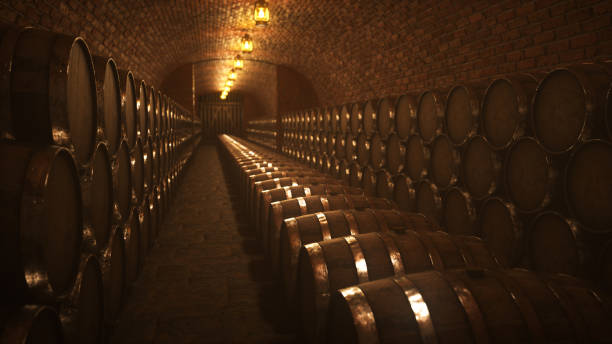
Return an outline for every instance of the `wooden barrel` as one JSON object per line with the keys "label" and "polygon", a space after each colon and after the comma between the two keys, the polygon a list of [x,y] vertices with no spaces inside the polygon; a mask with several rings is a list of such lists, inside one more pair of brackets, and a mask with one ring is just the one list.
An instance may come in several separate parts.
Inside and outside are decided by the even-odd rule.
{"label": "wooden barrel", "polygon": [[395,132],[395,99],[391,97],[387,97],[379,100],[377,104],[377,129],[379,134],[383,139],[387,139],[391,133]]}
{"label": "wooden barrel", "polygon": [[279,259],[282,285],[287,305],[292,309],[295,305],[296,287],[300,249],[304,245],[346,236],[374,232],[387,232],[391,230],[400,230],[412,228],[436,228],[434,224],[420,214],[401,213],[394,210],[384,209],[366,209],[362,210],[349,209],[345,210],[332,210],[286,219],[281,230],[280,241],[280,254]]}
{"label": "wooden barrel", "polygon": [[94,150],[97,122],[97,101],[93,62],[87,45],[83,39],[79,37],[59,34],[31,28],[12,28],[2,36],[2,45],[6,52],[3,56],[5,61],[0,61],[5,67],[4,73],[10,73],[10,79],[2,86],[2,91],[7,93],[1,96],[10,103],[4,104],[0,122],[4,127],[0,130],[5,138],[15,139],[23,141],[66,146],[74,149],[78,164],[87,164]]}
{"label": "wooden barrel", "polygon": [[416,96],[406,94],[398,98],[395,104],[395,130],[401,139],[407,139],[408,137],[416,132],[416,115],[418,106]]}
{"label": "wooden barrel", "polygon": [[416,116],[417,127],[421,137],[425,143],[430,144],[438,134],[442,133],[444,118],[444,98],[441,93],[434,91],[426,91],[421,94],[419,98]]}
{"label": "wooden barrel", "polygon": [[365,195],[370,196],[376,196],[376,187],[377,183],[376,178],[377,176],[375,170],[371,166],[367,165],[362,168],[361,175],[361,187],[364,191]]}
{"label": "wooden barrel", "polygon": [[469,193],[458,187],[452,187],[445,192],[443,202],[443,219],[444,227],[449,234],[458,235],[478,235],[479,233],[477,223],[477,218],[476,209]]}
{"label": "wooden barrel", "polygon": [[404,174],[399,174],[394,177],[393,183],[394,183],[393,195],[393,199],[398,206],[398,210],[399,209],[406,212],[412,212],[416,211],[416,193],[413,187],[413,182],[410,177],[409,177]]}
{"label": "wooden barrel", "polygon": [[152,179],[152,183],[151,185],[153,188],[159,183],[161,178],[159,174],[160,154],[158,141],[151,136],[150,136],[148,140],[151,148],[151,164],[152,174],[151,172]]}
{"label": "wooden barrel", "polygon": [[415,210],[440,223],[442,219],[442,199],[436,185],[428,180],[424,179],[414,184],[415,196]]}
{"label": "wooden barrel", "polygon": [[475,200],[481,200],[491,195],[500,189],[501,165],[501,161],[499,155],[493,150],[484,137],[480,136],[474,136],[468,141],[463,150],[461,162],[462,174],[462,180],[467,190]]}
{"label": "wooden barrel", "polygon": [[531,224],[528,232],[527,247],[527,252],[530,268],[535,271],[550,273],[561,273],[583,277],[586,272],[585,265],[587,257],[587,252],[581,239],[580,226],[574,221],[565,217],[561,214],[553,211],[546,211],[538,214]]}
{"label": "wooden barrel", "polygon": [[122,123],[124,127],[128,145],[131,149],[135,143],[138,136],[138,114],[137,103],[136,84],[132,72],[120,70],[119,72],[121,89],[122,105]]}
{"label": "wooden barrel", "polygon": [[340,122],[341,122],[340,113],[340,109],[336,106],[332,106],[329,110],[329,117],[330,115],[329,122],[330,120],[329,127],[329,132],[334,133],[341,131],[341,127]]}
{"label": "wooden barrel", "polygon": [[371,141],[367,135],[362,131],[357,138],[357,161],[362,167],[370,163],[371,147]]}
{"label": "wooden barrel", "polygon": [[413,180],[419,180],[427,176],[430,162],[430,152],[423,142],[419,135],[411,135],[407,140],[405,144],[406,148],[405,161],[403,172]]}
{"label": "wooden barrel", "polygon": [[155,89],[152,85],[147,85],[146,91],[147,97],[147,110],[149,113],[149,122],[151,129],[151,133],[154,137],[158,137],[160,134],[160,120],[158,116],[159,115],[157,107],[158,104],[157,93]]}
{"label": "wooden barrel", "polygon": [[132,191],[131,160],[130,153],[127,142],[123,139],[117,151],[115,160],[113,163],[113,172],[114,192],[113,192],[117,205],[119,214],[121,215],[121,221],[126,221],[129,215],[132,197]]}
{"label": "wooden barrel", "polygon": [[54,309],[48,306],[32,305],[25,305],[11,311],[7,315],[7,320],[0,324],[0,343],[51,344],[64,344],[64,338],[61,323],[58,315]]}
{"label": "wooden barrel", "polygon": [[36,148],[3,142],[0,146],[0,229],[0,274],[2,278],[2,299],[4,303],[21,302],[26,289],[37,298],[55,297],[64,293],[69,289],[78,269],[79,253],[82,237],[82,211],[80,186],[74,157],[67,149],[54,146]]}
{"label": "wooden barrel", "polygon": [[336,155],[336,133],[329,131],[326,135],[326,145],[327,143],[326,151],[327,155],[331,157]]}
{"label": "wooden barrel", "polygon": [[444,190],[458,183],[460,171],[460,155],[458,151],[454,149],[452,141],[449,136],[443,134],[437,136],[431,144],[431,156],[429,174],[432,180],[440,190]]}
{"label": "wooden barrel", "polygon": [[598,233],[609,233],[612,229],[612,192],[612,147],[612,143],[602,140],[590,140],[578,146],[572,153],[565,172],[565,199],[571,214],[575,218],[589,230]]}
{"label": "wooden barrel", "polygon": [[151,137],[149,137],[143,140],[142,139],[143,147],[142,145],[144,168],[144,185],[145,191],[151,190],[154,184],[154,173],[152,164],[153,156],[152,142]]}
{"label": "wooden barrel", "polygon": [[458,146],[462,145],[472,136],[476,134],[478,130],[480,111],[480,107],[482,96],[482,88],[476,85],[457,85],[452,88],[448,94],[445,111],[445,125],[446,131],[452,143]]}
{"label": "wooden barrel", "polygon": [[338,290],[331,296],[328,318],[327,343],[483,343],[500,341],[510,343],[563,342],[606,342],[610,340],[610,302],[602,298],[586,283],[567,276],[541,276],[526,270],[513,269],[504,271],[486,270],[481,272],[471,271],[431,271],[378,280]]}
{"label": "wooden barrel", "polygon": [[104,290],[101,270],[98,262],[94,255],[89,255],[82,259],[73,289],[65,300],[63,300],[59,308],[60,316],[64,330],[65,340],[66,344],[79,344],[83,343],[92,344],[100,344],[104,342]]}
{"label": "wooden barrel", "polygon": [[363,132],[369,137],[374,134],[377,130],[377,122],[378,118],[377,109],[377,100],[367,100],[363,106],[362,125]]}
{"label": "wooden barrel", "polygon": [[376,170],[380,169],[384,167],[386,162],[386,150],[387,148],[385,143],[382,139],[380,135],[374,134],[370,140],[370,159],[369,164]]}
{"label": "wooden barrel", "polygon": [[350,131],[356,138],[363,130],[362,126],[363,118],[363,104],[358,102],[351,105],[349,127],[350,125]]}
{"label": "wooden barrel", "polygon": [[286,235],[282,237],[284,222],[285,219],[331,210],[346,209],[363,209],[367,208],[378,209],[390,209],[396,206],[385,199],[372,197],[368,197],[362,194],[357,194],[358,190],[355,188],[351,188],[351,193],[323,195],[318,196],[300,197],[272,203],[270,211],[270,226],[268,231],[270,241],[269,246],[270,260],[272,264],[272,271],[275,273],[279,272],[279,264],[280,244],[286,240]]}
{"label": "wooden barrel", "polygon": [[337,132],[335,135],[335,146],[334,151],[335,155],[338,159],[342,159],[346,157],[346,135],[341,132]]}
{"label": "wooden barrel", "polygon": [[149,194],[149,203],[151,218],[151,231],[149,235],[150,240],[149,245],[152,246],[155,240],[159,234],[159,230],[161,226],[162,222],[162,211],[160,203],[159,195],[157,190],[152,190]]}
{"label": "wooden barrel", "polygon": [[81,179],[81,186],[83,210],[83,220],[85,228],[91,228],[96,242],[97,249],[103,248],[107,243],[113,219],[113,205],[114,205],[112,172],[111,162],[107,146],[104,142],[99,142],[92,157],[90,165]]}
{"label": "wooden barrel", "polygon": [[495,150],[499,150],[507,148],[512,142],[525,134],[529,126],[528,120],[530,112],[531,101],[537,85],[537,80],[531,75],[523,74],[506,77],[494,80],[487,88],[483,99],[481,122],[481,126],[483,134]]}
{"label": "wooden barrel", "polygon": [[[353,235],[314,243],[303,246],[300,252],[298,272],[298,301],[301,318],[301,334],[306,338],[305,342],[314,343],[321,342],[325,334],[326,318],[331,292],[336,290],[371,281],[423,271],[468,268],[495,268],[499,267],[482,241],[475,237],[452,236],[440,231],[433,231],[429,223],[421,221],[420,217],[415,217],[413,227],[400,235],[395,235],[390,232],[381,232]],[[320,275],[319,271],[327,271]]]}
{"label": "wooden barrel", "polygon": [[484,200],[479,212],[479,230],[480,234],[487,242],[490,249],[504,266],[516,266],[522,257],[523,251],[523,225],[515,209],[514,205],[498,197],[491,197]]}
{"label": "wooden barrel", "polygon": [[123,228],[118,226],[114,226],[106,247],[100,257],[100,262],[104,292],[104,315],[107,325],[112,326],[120,311],[124,301],[125,286],[125,257],[123,237]]}
{"label": "wooden barrel", "polygon": [[[125,277],[127,286],[131,285],[137,278],[142,262],[140,262],[140,233],[138,213],[136,208],[131,208],[130,215],[128,221],[124,224],[123,229],[125,260]],[[158,198],[159,202],[163,201],[162,196],[158,192]],[[163,213],[163,208],[160,203],[159,208]]]}
{"label": "wooden barrel", "polygon": [[393,176],[387,171],[381,168],[376,174],[376,187],[376,192],[375,196],[388,199],[393,200],[394,185]]}
{"label": "wooden barrel", "polygon": [[339,176],[337,177],[347,184],[350,185],[350,165],[348,161],[349,160],[344,159],[340,161],[338,168]]}
{"label": "wooden barrel", "polygon": [[363,176],[363,172],[362,167],[356,162],[354,162],[350,164],[349,169],[349,185],[353,187],[361,187],[361,183]]}
{"label": "wooden barrel", "polygon": [[350,116],[351,118],[350,109],[350,105],[342,105],[339,111],[339,132],[343,133],[347,133],[350,132]]}
{"label": "wooden barrel", "polygon": [[404,168],[404,164],[406,159],[406,149],[404,144],[401,139],[396,133],[392,133],[388,138],[386,144],[386,153],[385,166],[388,171],[393,174],[397,174],[402,172]]}
{"label": "wooden barrel", "polygon": [[132,182],[134,193],[133,197],[136,205],[142,203],[144,197],[145,187],[145,173],[144,152],[141,138],[137,138],[136,142],[131,152],[131,165],[132,169],[131,172]]}
{"label": "wooden barrel", "polygon": [[533,102],[532,126],[534,134],[545,149],[551,153],[563,153],[569,151],[578,143],[592,137],[601,137],[604,133],[604,125],[605,98],[609,87],[611,77],[602,66],[594,64],[581,64],[557,69],[549,73],[538,85]]}
{"label": "wooden barrel", "polygon": [[349,132],[350,133],[347,133],[344,141],[345,143],[345,151],[344,158],[348,160],[348,161],[352,161],[357,160],[357,136],[356,136]]}
{"label": "wooden barrel", "polygon": [[136,209],[138,217],[139,229],[139,240],[140,238],[139,247],[139,261],[141,265],[143,265],[146,257],[148,255],[150,244],[152,241],[150,237],[151,235],[151,215],[149,202],[148,197],[145,197],[140,205]]}
{"label": "wooden barrel", "polygon": [[317,151],[320,153],[326,153],[327,151],[328,144],[327,143],[327,134],[321,131],[317,136],[318,137],[317,141],[318,143],[318,147]]}
{"label": "wooden barrel", "polygon": [[107,140],[109,153],[114,155],[119,145],[122,133],[121,120],[122,101],[121,98],[121,87],[119,81],[119,76],[115,61],[111,58],[93,56],[94,69],[99,72],[95,74],[96,78],[97,106],[97,117],[99,129],[102,130],[103,135],[97,135],[103,137]]}
{"label": "wooden barrel", "polygon": [[523,137],[512,144],[507,152],[505,160],[504,173],[506,188],[506,194],[519,211],[527,213],[532,213],[540,211],[549,205],[553,199],[556,182],[559,172],[555,169],[551,158],[535,139],[530,137]]}
{"label": "wooden barrel", "polygon": [[154,134],[151,131],[152,121],[151,123],[152,118],[149,113],[149,103],[146,84],[144,80],[142,80],[135,84],[135,87],[137,92],[137,108],[139,127],[141,133],[141,137],[144,138]]}

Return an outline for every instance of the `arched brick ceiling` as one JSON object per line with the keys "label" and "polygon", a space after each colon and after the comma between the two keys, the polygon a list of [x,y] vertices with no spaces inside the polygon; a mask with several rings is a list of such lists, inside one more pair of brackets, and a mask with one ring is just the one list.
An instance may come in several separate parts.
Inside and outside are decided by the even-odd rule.
{"label": "arched brick ceiling", "polygon": [[[480,80],[518,71],[546,70],[556,65],[590,59],[600,55],[612,55],[611,5],[608,0],[575,1],[571,0],[547,1],[486,0],[460,1],[398,0],[269,0],[272,21],[266,28],[255,28],[251,16],[254,0],[131,0],[127,1],[93,0],[0,0],[0,18],[7,22],[45,27],[52,30],[83,35],[94,53],[114,56],[122,67],[134,70],[135,74],[159,86],[178,66],[207,59],[205,77],[198,78],[197,90],[218,91],[220,79],[227,73],[227,61],[237,53],[239,39],[247,31],[254,37],[255,50],[248,58],[287,66],[302,74],[312,82],[321,104],[334,104],[388,94],[394,94],[434,87],[447,87],[457,82]],[[266,63],[254,64],[252,70],[268,68]],[[238,90],[252,84],[244,82],[237,85]]]}

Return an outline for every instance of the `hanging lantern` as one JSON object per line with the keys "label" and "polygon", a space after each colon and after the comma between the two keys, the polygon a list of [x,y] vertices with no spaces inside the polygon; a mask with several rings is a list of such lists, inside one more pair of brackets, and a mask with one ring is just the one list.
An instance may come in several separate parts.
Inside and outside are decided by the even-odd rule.
{"label": "hanging lantern", "polygon": [[226,82],[226,86],[232,87],[234,85],[234,81],[230,79],[231,80],[227,80]]}
{"label": "hanging lantern", "polygon": [[226,91],[228,94],[231,89],[229,86],[225,86],[224,89],[225,93]]}
{"label": "hanging lantern", "polygon": [[241,57],[240,55],[237,55],[234,60],[234,69],[239,70],[241,70],[244,66],[244,62]]}
{"label": "hanging lantern", "polygon": [[254,19],[256,23],[256,26],[261,27],[263,27],[267,25],[270,19],[270,16],[267,2],[264,0],[258,0],[255,5],[254,10]]}
{"label": "hanging lantern", "polygon": [[242,39],[241,42],[241,49],[243,53],[251,53],[253,50],[253,42],[251,37],[247,34],[245,34]]}
{"label": "hanging lantern", "polygon": [[227,94],[226,93],[222,93],[220,96],[221,101],[222,100],[225,100],[227,98]]}
{"label": "hanging lantern", "polygon": [[231,80],[236,80],[237,74],[233,68],[232,71],[231,69],[228,75],[228,79]]}

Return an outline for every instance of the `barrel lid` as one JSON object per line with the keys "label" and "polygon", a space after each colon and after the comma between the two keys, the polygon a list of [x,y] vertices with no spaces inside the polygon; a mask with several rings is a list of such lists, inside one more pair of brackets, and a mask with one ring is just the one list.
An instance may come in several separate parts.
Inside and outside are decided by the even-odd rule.
{"label": "barrel lid", "polygon": [[499,197],[488,197],[483,203],[479,211],[480,221],[480,234],[486,241],[489,248],[502,266],[516,266],[520,260],[523,252],[523,226],[513,205]]}
{"label": "barrel lid", "polygon": [[358,102],[352,104],[351,108],[349,125],[350,123],[350,130],[352,134],[356,136],[362,131],[363,109],[363,105]]}
{"label": "barrel lid", "polygon": [[428,174],[428,170],[430,159],[430,149],[424,145],[423,141],[419,135],[414,134],[409,137],[406,142],[406,161],[404,167],[404,172],[414,180],[419,180],[426,177]]}
{"label": "barrel lid", "polygon": [[483,136],[478,135],[472,137],[465,146],[462,153],[462,179],[467,189],[475,199],[480,200],[494,193],[499,188],[499,180],[501,169],[501,162],[497,153],[493,151],[488,142]]}
{"label": "barrel lid", "polygon": [[473,204],[472,199],[469,193],[458,187],[454,186],[447,190],[444,196],[444,220],[445,226],[449,234],[466,235],[478,235],[478,230],[476,225],[477,219],[476,210]]}
{"label": "barrel lid", "polygon": [[449,137],[453,144],[458,145],[464,144],[468,138],[476,134],[479,123],[481,91],[478,87],[471,85],[456,85],[448,93],[445,111],[445,127]]}
{"label": "barrel lid", "polygon": [[402,139],[406,139],[411,135],[415,133],[417,105],[417,100],[415,96],[408,94],[404,94],[397,99],[395,105],[395,129],[398,134]]}
{"label": "barrel lid", "polygon": [[424,142],[429,143],[434,139],[436,135],[442,132],[444,116],[444,101],[442,95],[436,91],[429,90],[422,93],[419,98],[416,116],[418,130]]}

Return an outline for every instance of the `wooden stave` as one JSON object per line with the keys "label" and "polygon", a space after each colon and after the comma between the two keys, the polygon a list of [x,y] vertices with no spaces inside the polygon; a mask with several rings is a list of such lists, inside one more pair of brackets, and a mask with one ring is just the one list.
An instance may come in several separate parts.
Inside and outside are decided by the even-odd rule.
{"label": "wooden stave", "polygon": [[[97,113],[98,139],[103,139],[107,140],[109,153],[113,156],[117,149],[122,135],[121,108],[121,87],[119,81],[119,75],[116,63],[112,58],[93,56],[94,70],[99,71],[95,74],[96,80],[97,108]],[[113,87],[108,85],[107,74],[110,74],[115,86],[115,92],[111,92]],[[113,101],[117,105],[113,111]],[[113,96],[109,100],[110,93]],[[103,70],[105,73],[98,73]]]}
{"label": "wooden stave", "polygon": [[[454,143],[447,134],[442,134],[435,137],[430,146],[430,158],[429,175],[432,180],[440,190],[445,190],[455,185],[459,182],[461,160],[459,151],[454,148]],[[444,159],[440,160],[439,144],[447,144],[448,151],[449,155],[448,160],[444,161]],[[448,177],[443,176],[446,173]]]}
{"label": "wooden stave", "polygon": [[[136,87],[136,81],[131,71],[119,70],[120,83],[121,87],[122,106],[121,119],[124,130],[124,138],[126,139],[130,149],[132,148],[138,134],[138,115]],[[131,93],[132,97],[128,97]]]}
{"label": "wooden stave", "polygon": [[362,126],[363,114],[363,104],[359,102],[351,104],[350,117],[350,131],[353,136],[357,137],[363,130]]}
{"label": "wooden stave", "polygon": [[[499,152],[494,151],[483,136],[477,135],[468,140],[461,153],[461,179],[463,184],[474,199],[481,200],[494,194],[499,191],[500,191],[502,183],[502,176],[501,172],[502,160]],[[491,176],[488,181],[488,189],[481,193],[475,193],[467,172],[480,171],[483,169],[469,168],[466,165],[466,157],[472,144],[478,140],[482,142],[485,148],[491,150],[488,158],[490,163]],[[481,175],[474,178],[475,180],[480,181],[485,180]]]}
{"label": "wooden stave", "polygon": [[[479,218],[479,230],[480,236],[488,242],[490,250],[497,256],[501,263],[505,266],[513,267],[518,265],[522,258],[524,253],[524,220],[520,217],[513,204],[497,196],[493,196],[483,200],[478,210]],[[494,202],[501,206],[505,215],[509,221],[505,229],[509,229],[511,238],[502,238],[498,240],[492,240],[487,233],[485,219],[486,214],[485,209]],[[494,226],[496,231],[491,233],[499,232],[501,228],[498,224]],[[508,247],[510,249],[504,249],[504,252],[500,252],[499,246]],[[510,239],[514,242],[509,242]]]}
{"label": "wooden stave", "polygon": [[[418,104],[415,96],[409,94],[405,94],[397,98],[396,102],[394,106],[395,112],[395,130],[402,140],[406,140],[412,134],[416,133],[416,125],[417,121],[416,116],[417,108]],[[403,106],[407,106],[407,113],[405,113]]]}
{"label": "wooden stave", "polygon": [[[481,107],[483,96],[484,87],[478,84],[461,84],[451,88],[448,93],[444,111],[444,125],[445,131],[452,143],[456,146],[461,146],[472,136],[477,134],[479,129],[479,119],[481,116]],[[467,97],[468,115],[469,119],[463,118],[461,119],[471,121],[471,125],[469,125],[467,129],[462,132],[458,133],[453,130],[454,125],[451,124],[453,117],[450,117],[453,112],[451,113],[453,100],[457,93],[455,92],[464,92]]]}
{"label": "wooden stave", "polygon": [[[429,90],[421,93],[419,97],[416,118],[416,126],[422,139],[425,144],[430,144],[437,135],[442,133],[443,129],[445,100],[440,90]],[[427,128],[427,122],[423,116],[428,114],[424,112],[425,101],[430,97],[432,98],[433,111],[430,115],[429,121],[431,128]]]}
{"label": "wooden stave", "polygon": [[401,173],[403,171],[406,158],[406,148],[400,137],[396,134],[392,133],[388,138],[386,142],[386,150],[385,167],[390,173],[395,174]]}

